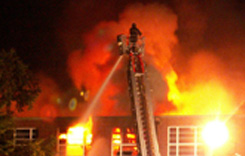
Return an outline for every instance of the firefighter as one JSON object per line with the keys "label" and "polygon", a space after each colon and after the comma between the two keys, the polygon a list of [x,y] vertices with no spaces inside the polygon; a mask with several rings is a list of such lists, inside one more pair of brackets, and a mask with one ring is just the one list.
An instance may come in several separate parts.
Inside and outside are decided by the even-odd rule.
{"label": "firefighter", "polygon": [[137,44],[136,44],[138,40],[138,36],[141,36],[142,34],[138,28],[137,28],[135,23],[133,23],[131,28],[130,29],[130,35],[129,40],[131,44],[130,47],[130,51],[132,51],[134,53],[138,53],[138,49]]}
{"label": "firefighter", "polygon": [[135,23],[133,23],[131,28],[130,29],[130,42],[135,43],[137,42],[138,38],[138,36],[141,36],[142,34],[138,28],[137,28]]}
{"label": "firefighter", "polygon": [[[132,64],[134,72],[141,73],[145,72],[144,71],[144,65],[142,60],[140,50],[139,52],[139,47],[137,47],[138,36],[141,36],[142,34],[138,28],[137,28],[135,23],[133,23],[131,28],[130,29],[130,38],[129,36],[130,43],[133,45],[130,45],[130,51],[129,55],[130,55],[132,60]],[[140,68],[136,66],[139,65],[140,67]],[[137,62],[134,61],[137,60]]]}

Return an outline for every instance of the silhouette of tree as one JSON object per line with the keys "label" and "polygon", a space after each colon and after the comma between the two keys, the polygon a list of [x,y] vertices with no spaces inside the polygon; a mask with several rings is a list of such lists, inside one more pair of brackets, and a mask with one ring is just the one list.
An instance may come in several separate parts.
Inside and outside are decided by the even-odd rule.
{"label": "silhouette of tree", "polygon": [[34,77],[28,69],[28,68],[20,59],[17,55],[15,51],[15,50],[12,49],[8,52],[4,50],[3,49],[0,53],[0,112],[10,114],[14,111],[11,110],[11,105],[15,105],[15,110],[16,108],[18,112],[23,111],[23,107],[28,106],[28,108],[32,108],[32,103],[39,94],[40,93],[40,89],[38,84]]}

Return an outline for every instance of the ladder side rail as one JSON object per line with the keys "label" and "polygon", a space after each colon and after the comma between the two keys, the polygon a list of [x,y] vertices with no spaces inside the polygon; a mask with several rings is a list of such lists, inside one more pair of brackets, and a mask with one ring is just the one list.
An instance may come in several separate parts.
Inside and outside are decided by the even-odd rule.
{"label": "ladder side rail", "polygon": [[151,138],[151,142],[154,153],[155,156],[160,156],[158,141],[157,137],[156,132],[155,120],[153,110],[153,106],[150,94],[150,89],[148,85],[147,79],[147,75],[145,71],[145,77],[144,81],[145,87],[145,93],[146,97],[145,97],[147,102],[146,103],[146,108],[147,106],[146,110],[148,114],[149,126],[149,130]]}
{"label": "ladder side rail", "polygon": [[142,155],[143,156],[147,156],[145,140],[143,134],[144,136],[143,131],[142,120],[140,112],[140,108],[139,106],[140,104],[138,100],[139,96],[138,97],[137,92],[136,87],[137,89],[136,82],[134,73],[131,69],[130,71],[130,73],[132,84],[132,88],[134,99],[134,103],[135,107],[136,117],[138,132],[140,144],[140,151]]}

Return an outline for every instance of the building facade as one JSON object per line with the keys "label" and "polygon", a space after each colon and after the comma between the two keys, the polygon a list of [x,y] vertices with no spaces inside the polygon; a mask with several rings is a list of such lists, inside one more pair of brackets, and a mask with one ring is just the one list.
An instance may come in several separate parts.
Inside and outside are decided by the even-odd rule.
{"label": "building facade", "polygon": [[[160,152],[162,156],[211,156],[209,155],[218,156],[241,156],[245,155],[245,149],[244,151],[245,143],[242,141],[245,140],[245,115],[236,115],[232,116],[220,116],[218,120],[225,121],[229,134],[228,140],[220,147],[216,149],[207,146],[202,137],[202,132],[206,124],[211,121],[217,120],[217,116],[159,116],[155,117],[157,134]],[[66,152],[67,148],[67,142],[61,140],[67,138],[60,138],[61,134],[65,134],[71,126],[79,122],[79,119],[74,117],[59,117],[54,119],[34,118],[15,118],[16,126],[16,130],[14,136],[16,144],[23,142],[23,141],[34,140],[41,138],[46,138],[50,136],[56,136],[57,140],[56,156],[71,156]],[[93,117],[93,128],[92,132],[93,136],[93,142],[88,152],[83,146],[78,148],[84,148],[77,156],[87,155],[90,152],[96,155],[96,151],[101,151],[100,155],[109,156],[114,154],[112,150],[113,146],[112,137],[113,129],[118,128],[123,129],[134,128],[134,119],[130,117]],[[117,155],[132,155],[132,153],[124,153],[117,152]],[[217,129],[213,129],[215,132]]]}

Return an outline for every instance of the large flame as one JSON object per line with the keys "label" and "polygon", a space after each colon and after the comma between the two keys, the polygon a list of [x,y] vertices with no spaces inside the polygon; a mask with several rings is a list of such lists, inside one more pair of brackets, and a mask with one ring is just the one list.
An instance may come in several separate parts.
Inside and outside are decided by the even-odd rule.
{"label": "large flame", "polygon": [[66,154],[69,155],[84,155],[82,154],[88,151],[86,150],[90,150],[91,147],[93,134],[92,133],[92,128],[93,124],[92,119],[93,118],[89,117],[89,121],[85,124],[79,123],[73,126],[69,127],[67,134],[60,134],[59,139],[65,139],[66,141]]}
{"label": "large flame", "polygon": [[193,85],[190,89],[191,90],[180,91],[176,83],[177,81],[177,76],[175,72],[171,71],[170,73],[166,75],[166,79],[169,85],[168,100],[173,102],[177,107],[177,111],[170,113],[173,114],[186,114],[184,115],[200,114],[204,115],[205,114],[227,114],[231,113],[234,109],[233,102],[232,98],[230,94],[227,90],[220,82],[216,81],[211,81],[205,82],[198,84]]}
{"label": "large flame", "polygon": [[[44,117],[69,116],[80,116],[87,107],[99,89],[118,57],[118,50],[116,46],[116,36],[121,33],[128,35],[131,24],[135,22],[142,33],[146,37],[145,44],[145,54],[144,58],[149,66],[155,70],[155,74],[148,70],[150,79],[154,79],[152,83],[154,89],[152,94],[157,114],[201,114],[228,113],[244,103],[245,96],[244,51],[244,27],[241,21],[242,17],[239,13],[239,9],[232,10],[234,6],[224,2],[220,6],[221,10],[216,11],[217,5],[222,2],[209,3],[209,1],[203,3],[188,1],[183,1],[173,6],[174,11],[170,10],[166,5],[156,3],[150,4],[143,4],[137,3],[128,5],[123,12],[118,15],[116,21],[107,21],[101,22],[92,28],[86,29],[86,34],[83,34],[80,40],[83,48],[71,52],[68,57],[67,61],[68,67],[67,69],[75,87],[80,91],[84,88],[89,91],[89,100],[81,104],[81,100],[77,99],[77,103],[69,110],[68,104],[64,102],[60,94],[54,81],[48,79],[44,76],[40,76],[41,82],[42,92],[34,106],[33,110],[24,114],[17,114],[20,116],[40,116]],[[122,64],[115,73],[103,94],[96,108],[96,115],[130,115],[130,104],[127,89],[126,64]],[[78,18],[77,11],[82,8],[77,3],[73,6],[78,10],[73,10]],[[73,25],[73,19],[68,15],[71,20],[67,22],[69,26]],[[83,29],[78,26],[73,29]],[[70,41],[64,44],[72,44]],[[66,93],[62,90],[64,97]],[[227,18],[220,18],[221,15]],[[223,8],[228,11],[222,11]],[[92,21],[86,21],[87,24]]]}
{"label": "large flame", "polygon": [[[167,73],[165,77],[169,88],[168,95],[168,100],[175,104],[178,110],[171,112],[169,114],[184,114],[188,115],[195,114],[229,114],[233,112],[236,106],[234,98],[228,87],[224,82],[225,78],[221,77],[222,69],[220,66],[217,66],[218,63],[210,57],[202,54],[202,59],[199,57],[195,57],[193,62],[195,62],[191,64],[191,70],[189,75],[182,76],[182,79],[180,80],[177,74],[173,69],[168,73]],[[212,60],[210,63],[210,59]],[[216,69],[219,68],[219,70]]]}
{"label": "large flame", "polygon": [[[166,65],[171,57],[171,49],[177,41],[177,39],[174,33],[177,28],[177,17],[172,11],[163,5],[155,4],[144,5],[142,4],[133,4],[126,8],[124,12],[121,14],[118,22],[102,22],[96,26],[93,30],[84,37],[85,49],[71,53],[68,60],[70,74],[73,80],[75,85],[78,89],[84,84],[91,92],[91,98],[95,95],[115,61],[119,54],[115,43],[116,41],[116,36],[121,33],[125,34],[129,34],[129,29],[134,21],[143,33],[143,35],[147,37],[146,41],[146,57],[147,61],[157,67],[163,69],[163,65]],[[117,94],[125,95],[123,90],[127,90],[127,84],[121,88],[120,83],[112,83],[120,81],[127,82],[126,69],[120,71],[126,73],[121,77],[116,77],[120,80],[113,80],[108,86],[101,98],[101,102],[103,106],[97,107],[102,109],[97,109],[97,115],[126,115],[130,113],[129,98],[119,99]],[[120,67],[124,69],[127,65],[125,64]]]}
{"label": "large flame", "polygon": [[[169,9],[166,6],[155,3],[146,5],[140,4],[133,4],[127,7],[123,13],[119,17],[118,22],[101,22],[89,33],[84,38],[86,46],[85,50],[73,52],[70,56],[68,62],[70,69],[71,77],[78,88],[82,85],[86,85],[91,91],[93,96],[96,92],[105,78],[106,75],[112,66],[112,61],[118,53],[114,46],[116,36],[121,33],[128,34],[128,30],[133,22],[135,22],[146,38],[145,45],[145,49],[146,53],[145,57],[146,62],[155,68],[161,74],[159,83],[166,83],[168,88],[168,94],[166,91],[159,95],[157,86],[152,98],[159,99],[155,101],[158,114],[215,114],[219,113],[228,114],[238,105],[239,101],[234,95],[234,88],[229,83],[229,75],[226,71],[224,64],[217,55],[212,55],[217,51],[199,51],[193,50],[187,58],[173,56],[173,54],[182,56],[177,52],[173,53],[173,46],[178,46],[177,37],[175,33],[177,29],[177,16]],[[105,91],[101,101],[103,106],[97,108],[104,108],[97,110],[98,115],[127,115],[121,110],[126,110],[130,113],[130,108],[123,109],[118,105],[123,105],[126,107],[125,103],[129,103],[128,99],[123,100],[115,99],[119,93],[123,96],[122,87],[112,82]],[[127,81],[126,77],[119,77],[120,81]],[[206,26],[201,26],[199,32],[203,32]],[[168,99],[163,99],[165,93],[168,95]],[[186,49],[177,49],[181,51]],[[241,95],[239,99],[244,98]],[[201,23],[205,23],[204,19]],[[124,89],[128,88],[125,85]],[[178,64],[182,65],[180,68]],[[196,24],[190,26],[196,26]]]}

